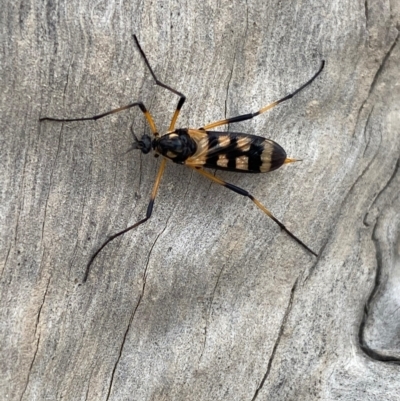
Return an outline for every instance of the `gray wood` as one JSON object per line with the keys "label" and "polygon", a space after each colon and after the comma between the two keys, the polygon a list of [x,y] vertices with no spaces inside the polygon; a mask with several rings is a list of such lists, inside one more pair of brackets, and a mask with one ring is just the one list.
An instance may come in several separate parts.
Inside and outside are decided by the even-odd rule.
{"label": "gray wood", "polygon": [[[0,400],[396,400],[400,399],[399,196],[400,113],[399,46],[400,7],[398,0],[311,2],[268,1],[172,2],[132,1],[5,2],[1,10],[0,244],[1,250]],[[138,136],[149,131],[139,110],[84,123],[38,122],[39,116],[88,116],[141,99],[152,112],[161,133],[166,129],[178,98],[155,86],[131,38],[136,32],[159,78],[188,95],[178,125],[196,127],[220,118],[253,111],[297,88],[317,71],[322,58],[327,61],[323,74],[298,96],[265,115],[230,128],[273,138],[291,155],[305,160],[267,175],[242,175],[218,172],[218,176],[250,191],[320,256],[315,260],[248,201],[181,166],[169,164],[161,185],[153,216],[146,224],[110,244],[97,259],[86,284],[82,284],[85,266],[92,253],[109,235],[144,217],[159,160],[128,150],[132,142],[130,123]]]}

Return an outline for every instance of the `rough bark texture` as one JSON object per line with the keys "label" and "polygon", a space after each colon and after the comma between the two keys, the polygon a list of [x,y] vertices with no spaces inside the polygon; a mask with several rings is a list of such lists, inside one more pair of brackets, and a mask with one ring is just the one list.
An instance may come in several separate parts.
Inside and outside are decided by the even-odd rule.
{"label": "rough bark texture", "polygon": [[[4,1],[0,12],[1,46],[0,104],[1,110],[0,297],[0,400],[398,400],[400,396],[400,172],[400,53],[399,38],[400,6],[398,0],[296,1],[89,1]],[[111,243],[97,258],[86,284],[81,284],[86,265],[94,250],[111,234],[144,217],[159,160],[133,152],[126,153],[132,143],[130,124],[137,136],[149,131],[139,110],[125,112],[93,122],[39,123],[39,116],[77,117],[91,115],[141,99],[150,109],[161,132],[165,132],[178,97],[155,86],[131,38],[136,33],[160,79],[188,95],[178,126],[198,127],[210,121],[252,111],[295,90],[315,72],[324,58],[327,68],[311,86],[270,113],[228,128],[269,137],[281,144],[289,155],[305,160],[269,174],[247,175],[217,172],[218,176],[250,191],[320,256],[310,256],[246,199],[212,183],[185,167],[168,164],[152,217],[146,224]]]}

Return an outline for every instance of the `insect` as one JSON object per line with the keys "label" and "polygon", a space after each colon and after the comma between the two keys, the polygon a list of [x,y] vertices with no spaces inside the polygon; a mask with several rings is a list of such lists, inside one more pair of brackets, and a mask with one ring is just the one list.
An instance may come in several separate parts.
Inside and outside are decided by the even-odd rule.
{"label": "insect", "polygon": [[272,140],[258,136],[242,133],[226,131],[211,131],[211,129],[221,126],[251,119],[273,108],[279,104],[290,99],[314,81],[323,70],[325,62],[323,60],[319,69],[312,78],[292,93],[276,101],[271,103],[255,112],[213,122],[197,129],[187,128],[175,128],[176,122],[186,98],[182,93],[158,80],[136,36],[132,35],[141,55],[156,84],[179,96],[179,100],[175,111],[172,117],[167,133],[160,137],[152,116],[141,101],[134,102],[127,105],[95,116],[78,118],[61,118],[42,117],[39,121],[52,121],[65,122],[95,120],[135,107],[141,110],[148,123],[153,136],[145,134],[139,139],[133,132],[134,144],[132,148],[140,150],[144,155],[152,151],[157,156],[161,155],[162,159],[151,194],[145,217],[134,224],[108,237],[90,258],[85,271],[84,282],[87,280],[91,266],[95,259],[109,242],[144,223],[151,217],[160,182],[164,172],[167,160],[190,167],[212,181],[248,198],[294,240],[306,250],[314,256],[319,256],[296,236],[263,205],[247,191],[223,180],[204,170],[204,168],[210,168],[245,173],[263,173],[275,170],[284,165],[298,160],[287,158],[285,150],[278,144]]}

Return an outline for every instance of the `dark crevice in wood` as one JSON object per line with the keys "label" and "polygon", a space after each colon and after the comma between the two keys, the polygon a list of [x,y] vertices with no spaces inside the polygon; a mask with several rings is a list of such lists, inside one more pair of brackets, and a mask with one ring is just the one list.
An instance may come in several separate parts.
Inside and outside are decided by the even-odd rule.
{"label": "dark crevice in wood", "polygon": [[[231,68],[227,86],[226,89],[225,107],[224,116],[226,120],[228,118],[227,109],[228,109],[227,105],[229,97],[229,91],[232,78],[235,67],[236,59],[238,48],[239,47],[235,46],[234,57],[233,56],[232,68]],[[243,40],[247,37],[248,25],[248,7],[247,0],[246,1],[246,22],[244,34],[243,36]],[[229,130],[229,124],[227,130],[228,132]]]}
{"label": "dark crevice in wood", "polygon": [[191,169],[185,169],[187,170],[185,171],[190,170],[189,182],[188,183],[186,186],[186,190],[184,194],[182,199],[182,203],[185,204],[186,202],[188,192],[191,185],[192,180],[194,171]]}
{"label": "dark crevice in wood", "polygon": [[[30,364],[28,374],[25,383],[25,385],[20,398],[20,401],[23,400],[25,394],[29,384],[32,371],[33,367],[39,348],[40,338],[40,334],[38,334],[34,354]],[[48,291],[51,278],[51,275],[48,280],[41,304],[38,311],[37,316],[34,335],[35,337],[37,334],[38,328],[40,321],[41,314],[43,306],[44,306]]]}
{"label": "dark crevice in wood", "polygon": [[44,213],[42,227],[41,238],[42,244],[44,240],[44,234],[46,221],[48,204],[49,199],[52,186],[53,182],[53,176],[55,169],[56,164],[60,153],[61,139],[63,131],[64,126],[65,125],[61,124],[60,134],[59,137],[56,155],[54,159],[54,163],[52,167],[49,179],[49,185],[48,187],[49,189],[46,195],[46,198],[44,204]]}
{"label": "dark crevice in wood", "polygon": [[371,138],[371,136],[370,134],[367,141],[366,136],[367,129],[369,125],[371,116],[375,106],[374,104],[371,109],[367,117],[363,132],[364,140],[366,142],[364,151],[362,156],[365,157],[365,154],[369,146]]}
{"label": "dark crevice in wood", "polygon": [[24,155],[24,164],[22,170],[23,174],[22,175],[22,180],[19,190],[20,188],[20,194],[22,191],[22,198],[18,204],[17,210],[16,213],[16,222],[15,227],[14,242],[15,246],[17,243],[17,239],[19,228],[19,221],[25,198],[25,193],[23,189],[25,184],[26,170],[28,161],[27,160],[27,152],[25,152]]}
{"label": "dark crevice in wood", "polygon": [[339,210],[340,214],[343,209],[343,207],[346,203],[349,197],[352,193],[354,189],[356,186],[369,170],[371,166],[377,157],[379,153],[379,149],[381,145],[382,140],[381,136],[379,145],[377,146],[377,150],[374,155],[365,168],[357,178],[352,185],[348,191],[347,194],[341,204]]}
{"label": "dark crevice in wood", "polygon": [[[133,212],[134,212],[137,206],[138,202],[138,200],[141,200],[142,196],[140,193],[141,192],[142,178],[142,171],[143,167],[142,165],[143,161],[142,156],[143,156],[142,152],[139,152],[139,180],[138,185],[133,197],[135,201],[135,205],[130,209],[129,216],[127,220],[127,222],[131,221],[132,219]],[[158,167],[158,166],[159,165],[155,166]]]}
{"label": "dark crevice in wood", "polygon": [[199,358],[198,363],[200,363],[206,346],[207,338],[207,332],[211,313],[213,302],[215,295],[216,290],[218,286],[220,278],[224,269],[224,265],[220,271],[217,278],[212,294],[208,310],[205,328],[204,334],[204,338],[202,350]]}
{"label": "dark crevice in wood", "polygon": [[376,72],[372,82],[368,93],[367,98],[368,99],[371,94],[374,90],[377,82],[380,77],[385,66],[387,61],[392,53],[392,52],[397,44],[399,37],[399,33],[398,31],[397,35],[388,51],[383,58],[381,62],[379,67]]}
{"label": "dark crevice in wood", "polygon": [[[369,162],[365,169],[361,173],[354,182],[348,191],[341,204],[338,210],[337,217],[333,220],[337,222],[340,221],[339,217],[343,210],[346,203],[348,199],[352,193],[355,187],[369,170],[372,164],[380,152],[377,151]],[[325,248],[329,242],[329,240],[332,236],[333,233],[336,229],[336,224],[331,227],[326,237],[326,240],[319,252],[317,260],[311,268],[304,282],[305,282],[310,278],[314,271]],[[381,141],[377,148],[379,151]]]}
{"label": "dark crevice in wood", "polygon": [[73,56],[69,64],[67,71],[66,78],[66,82],[65,82],[63,94],[64,94],[64,102],[65,100],[65,96],[67,89],[69,81],[69,77],[70,71],[73,61]]}
{"label": "dark crevice in wood", "polygon": [[[73,248],[71,260],[68,267],[68,277],[70,277],[72,271],[75,265],[74,261],[77,254],[77,250],[79,243],[79,232],[83,226],[83,218],[84,210],[86,203],[87,199],[88,185],[85,185],[84,190],[84,196],[82,202],[80,217],[77,232],[75,239],[76,238],[74,245],[74,250]],[[89,164],[88,171],[88,176],[91,177],[92,170],[92,160]]]}
{"label": "dark crevice in wood", "polygon": [[303,282],[303,286],[305,284],[312,275],[314,272],[318,264],[331,237],[331,235],[334,230],[334,227],[330,232],[326,239],[321,247],[318,252],[318,256],[313,264],[309,270],[309,271],[306,277]]}
{"label": "dark crevice in wood", "polygon": [[[377,266],[375,276],[374,285],[368,298],[364,306],[364,313],[359,327],[358,338],[359,346],[364,353],[372,359],[378,361],[390,363],[398,365],[400,364],[400,358],[390,355],[385,355],[380,353],[373,349],[366,343],[364,335],[365,329],[369,316],[370,308],[376,295],[380,289],[382,282],[382,277],[383,263],[382,252],[379,240],[376,235],[376,232],[378,224],[378,218],[376,220],[372,235],[372,240],[375,246]],[[400,165],[400,157],[397,161],[394,171],[390,178],[384,187],[375,198],[375,201],[390,185],[390,184],[399,171]]]}
{"label": "dark crevice in wood", "polygon": [[[226,89],[225,107],[224,114],[224,118],[227,119],[228,117],[227,113],[229,96],[229,91],[232,78],[234,69],[235,67],[236,57],[237,49],[235,48],[233,60],[232,64],[232,68],[231,68]],[[228,131],[229,129],[229,124],[228,126]]]}
{"label": "dark crevice in wood", "polygon": [[393,42],[390,48],[383,58],[376,72],[370,85],[370,87],[368,93],[360,107],[357,116],[356,122],[354,127],[353,136],[355,135],[356,128],[357,128],[361,113],[365,105],[369,99],[375,87],[378,80],[381,75],[386,63],[388,59],[392,53],[398,41],[400,32],[398,32],[396,37]]}
{"label": "dark crevice in wood", "polygon": [[269,375],[276,352],[281,340],[283,335],[284,329],[286,325],[288,317],[292,309],[294,295],[297,285],[299,278],[297,278],[291,290],[289,302],[286,308],[285,312],[280,328],[277,339],[276,340],[267,366],[267,370],[262,379],[253,396],[252,401],[256,400],[260,391],[263,387]]}
{"label": "dark crevice in wood", "polygon": [[42,309],[44,305],[47,295],[50,282],[51,278],[51,276],[50,276],[47,283],[44,295],[43,294],[42,302],[39,308],[37,315],[35,330],[35,335],[36,335],[40,320]]}
{"label": "dark crevice in wood", "polygon": [[0,279],[2,279],[3,275],[3,273],[5,270],[9,257],[11,250],[12,246],[10,243],[10,245],[7,252],[3,266],[2,270],[0,272]]}
{"label": "dark crevice in wood", "polygon": [[392,181],[396,176],[399,168],[399,161],[400,159],[398,159],[395,166],[394,170],[391,176],[386,183],[378,193],[377,193],[372,202],[364,216],[363,221],[363,225],[367,227],[369,226],[369,224],[367,220],[369,215],[369,212],[374,205],[380,197],[390,185]]}
{"label": "dark crevice in wood", "polygon": [[35,350],[31,363],[29,367],[28,375],[25,382],[25,385],[20,398],[20,401],[22,401],[26,392],[30,379],[30,377],[34,363],[35,362],[39,347],[40,339],[40,335],[39,335],[36,343],[36,347]]}
{"label": "dark crevice in wood", "polygon": [[172,214],[168,218],[164,228],[157,236],[152,245],[149,252],[145,268],[143,274],[143,280],[142,289],[137,303],[132,313],[125,331],[121,345],[120,345],[118,357],[115,363],[112,371],[111,378],[108,389],[106,400],[108,401],[110,397],[116,371],[117,367],[122,356],[123,349],[124,349],[128,333],[129,333],[133,320],[144,296],[146,284],[147,276],[147,272],[151,255],[154,247],[157,242],[159,238],[165,231],[168,225],[169,220]]}

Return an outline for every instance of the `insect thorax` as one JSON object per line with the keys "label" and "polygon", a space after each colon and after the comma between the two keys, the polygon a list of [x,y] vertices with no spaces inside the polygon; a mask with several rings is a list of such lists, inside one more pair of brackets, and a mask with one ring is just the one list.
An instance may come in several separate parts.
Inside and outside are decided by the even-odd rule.
{"label": "insect thorax", "polygon": [[172,160],[173,162],[181,164],[196,152],[197,148],[196,142],[188,135],[187,129],[178,129],[173,132],[166,134],[153,140],[152,145],[153,149],[158,153]]}

